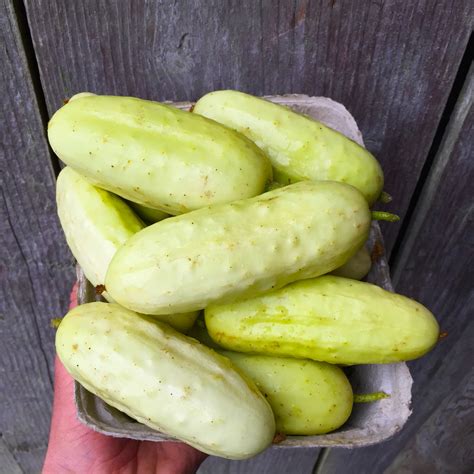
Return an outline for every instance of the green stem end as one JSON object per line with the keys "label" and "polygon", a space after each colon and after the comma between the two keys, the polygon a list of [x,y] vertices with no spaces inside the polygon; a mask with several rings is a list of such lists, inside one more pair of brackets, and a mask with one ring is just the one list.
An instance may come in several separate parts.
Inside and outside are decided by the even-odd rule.
{"label": "green stem end", "polygon": [[353,399],[355,404],[356,403],[367,403],[377,401],[383,399],[390,398],[390,395],[384,392],[373,392],[375,393],[363,394],[354,394]]}
{"label": "green stem end", "polygon": [[57,329],[59,326],[63,318],[54,318],[50,320],[50,324],[52,328]]}
{"label": "green stem end", "polygon": [[374,220],[381,221],[396,222],[400,220],[400,218],[398,215],[387,212],[381,211],[372,211],[371,213],[373,221]]}

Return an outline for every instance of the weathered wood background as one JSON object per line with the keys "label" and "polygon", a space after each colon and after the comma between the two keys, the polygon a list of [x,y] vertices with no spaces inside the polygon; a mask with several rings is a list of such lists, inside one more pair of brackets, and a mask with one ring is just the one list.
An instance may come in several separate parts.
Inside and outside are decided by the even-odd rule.
{"label": "weathered wood background", "polygon": [[473,402],[473,204],[473,78],[468,50],[474,15],[473,0],[291,0],[154,0],[0,0],[2,45],[0,55],[2,86],[0,264],[0,473],[39,472],[46,447],[52,390],[53,331],[49,327],[49,319],[64,313],[73,276],[72,262],[55,215],[54,178],[59,166],[45,140],[46,119],[71,95],[86,90],[98,93],[125,94],[159,100],[193,100],[213,89],[234,88],[259,95],[295,92],[328,96],[345,104],[358,121],[369,149],[380,159],[386,173],[386,189],[395,197],[388,209],[401,214],[402,222],[383,227],[397,290],[419,300],[433,310],[448,335],[430,355],[411,365],[415,380],[412,418],[399,436],[379,446],[356,450],[271,450],[245,463],[208,458],[199,473],[427,473],[465,473],[474,471]]}

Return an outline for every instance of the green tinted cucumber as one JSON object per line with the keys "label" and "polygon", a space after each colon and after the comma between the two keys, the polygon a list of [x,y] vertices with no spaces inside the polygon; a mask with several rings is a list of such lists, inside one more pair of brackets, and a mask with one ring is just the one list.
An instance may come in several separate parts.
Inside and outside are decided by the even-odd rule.
{"label": "green tinted cucumber", "polygon": [[193,326],[199,314],[199,311],[190,311],[192,312],[187,312],[171,314],[155,315],[149,315],[152,317],[161,322],[167,323],[173,328],[178,331],[183,333],[187,333]]}
{"label": "green tinted cucumber", "polygon": [[150,224],[158,222],[170,216],[169,214],[159,210],[144,206],[140,204],[129,201],[129,204],[133,209],[146,223]]}
{"label": "green tinted cucumber", "polygon": [[224,205],[213,206],[159,222],[141,231],[126,242],[115,255],[109,267],[106,279],[107,290],[117,302],[135,311],[150,314],[161,314],[190,311],[204,308],[210,303],[257,295],[299,279],[313,277],[333,270],[349,259],[363,244],[368,236],[371,217],[367,202],[355,188],[341,183],[307,181],[284,187],[253,198]]}
{"label": "green tinted cucumber", "polygon": [[330,274],[346,278],[352,278],[350,279],[360,280],[366,276],[369,272],[371,268],[372,264],[371,256],[369,252],[364,245],[362,248],[358,250],[356,254],[349,259],[345,264],[332,271]]}
{"label": "green tinted cucumber", "polygon": [[68,313],[62,321],[56,335],[56,350],[62,362],[71,375],[87,389],[111,405],[146,425],[175,437],[207,453],[234,459],[248,458],[263,450],[271,443],[275,429],[274,418],[270,407],[253,383],[239,374],[228,360],[194,340],[180,334],[165,324],[157,322],[152,318],[136,314],[115,304],[90,303],[77,307]]}
{"label": "green tinted cucumber", "polygon": [[207,331],[203,320],[198,318],[189,335],[228,358],[245,374],[254,381],[269,403],[275,416],[277,432],[293,435],[313,435],[326,433],[334,430],[343,425],[351,413],[353,402],[353,397],[351,385],[344,373],[339,367],[330,364],[302,359],[245,354],[223,350],[210,337]]}
{"label": "green tinted cucumber", "polygon": [[246,354],[228,351],[220,351],[221,354],[229,358],[240,370],[254,381],[271,406],[275,416],[277,432],[293,435],[315,435],[327,433],[338,428],[346,422],[352,412],[353,398],[352,388],[344,373],[339,367],[326,363],[299,359]]}
{"label": "green tinted cucumber", "polygon": [[389,292],[371,284],[334,276],[323,276],[318,278],[297,282],[262,296],[228,304],[208,306],[205,312],[205,322],[209,334],[219,345],[231,350],[305,358],[339,364],[356,364],[387,363],[410,360],[422,356],[432,348],[438,340],[439,328],[435,318],[424,306],[406,297]]}
{"label": "green tinted cucumber", "polygon": [[[118,249],[135,233],[144,228],[144,224],[120,198],[106,191],[91,185],[86,179],[67,166],[60,173],[57,180],[56,199],[59,218],[69,247],[73,255],[81,267],[87,279],[95,286],[104,284],[107,269],[112,258]],[[180,331],[188,331],[193,324],[197,316],[197,312],[180,314],[162,315],[159,319],[170,324]],[[109,301],[114,301],[105,291],[102,295]]]}
{"label": "green tinted cucumber", "polygon": [[97,185],[134,202],[172,214],[178,214],[212,204],[228,202],[261,194],[271,177],[271,165],[264,152],[244,136],[226,127],[200,116],[158,103],[129,97],[97,96],[88,93],[74,98],[55,113],[48,125],[48,135],[51,146],[60,159]]}
{"label": "green tinted cucumber", "polygon": [[304,180],[330,180],[348,183],[360,190],[370,204],[375,202],[383,189],[383,174],[379,163],[367,150],[338,132],[304,115],[299,114],[286,107],[237,91],[225,90],[210,93],[201,98],[195,105],[193,112],[215,120],[242,133],[252,140],[269,155],[274,169],[274,180],[286,184]]}
{"label": "green tinted cucumber", "polygon": [[[123,200],[109,192],[96,187],[70,167],[66,167],[60,173],[57,179],[56,194],[56,199],[58,214],[68,245],[73,255],[81,267],[87,279],[95,286],[104,284],[107,268],[113,256],[121,245],[136,233],[145,227],[143,223]],[[105,298],[110,299],[108,293],[102,293]]]}

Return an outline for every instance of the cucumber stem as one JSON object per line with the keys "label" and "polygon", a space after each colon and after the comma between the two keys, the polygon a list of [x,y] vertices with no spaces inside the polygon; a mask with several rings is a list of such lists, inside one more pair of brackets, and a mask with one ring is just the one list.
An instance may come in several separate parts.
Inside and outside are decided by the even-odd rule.
{"label": "cucumber stem", "polygon": [[52,328],[57,329],[59,326],[63,318],[54,318],[50,320],[50,324]]}
{"label": "cucumber stem", "polygon": [[382,191],[379,197],[379,201],[384,204],[390,203],[392,200],[392,196],[388,193],[384,191]]}
{"label": "cucumber stem", "polygon": [[396,222],[400,220],[400,218],[398,215],[387,212],[381,211],[373,211],[371,212],[372,218],[373,220],[384,221],[392,222]]}
{"label": "cucumber stem", "polygon": [[273,440],[272,441],[273,444],[277,444],[280,443],[286,439],[286,435],[283,433],[277,432],[274,436]]}
{"label": "cucumber stem", "polygon": [[372,392],[374,393],[362,394],[354,394],[353,399],[354,403],[365,403],[377,401],[383,399],[390,398],[390,395],[384,392]]}

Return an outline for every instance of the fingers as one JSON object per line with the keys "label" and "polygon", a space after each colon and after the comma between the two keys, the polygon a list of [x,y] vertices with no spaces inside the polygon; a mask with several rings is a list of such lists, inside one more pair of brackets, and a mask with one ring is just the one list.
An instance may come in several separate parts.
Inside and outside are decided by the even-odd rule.
{"label": "fingers", "polygon": [[77,306],[78,287],[78,283],[77,280],[74,284],[70,294],[70,302],[69,309],[72,309]]}
{"label": "fingers", "polygon": [[147,460],[154,460],[154,470],[150,466],[142,472],[151,472],[154,474],[194,474],[208,455],[203,453],[192,447],[180,442],[156,442],[147,441],[141,442],[137,455],[137,459],[140,460],[141,467],[148,467],[143,464]]}
{"label": "fingers", "polygon": [[[58,408],[69,411],[73,408],[75,414],[74,393],[74,382],[71,376],[70,376],[56,355],[54,375],[55,380],[54,385],[54,409]],[[70,295],[69,310],[70,310],[77,306],[78,282],[76,281],[73,286]],[[59,407],[56,407],[57,403]]]}

